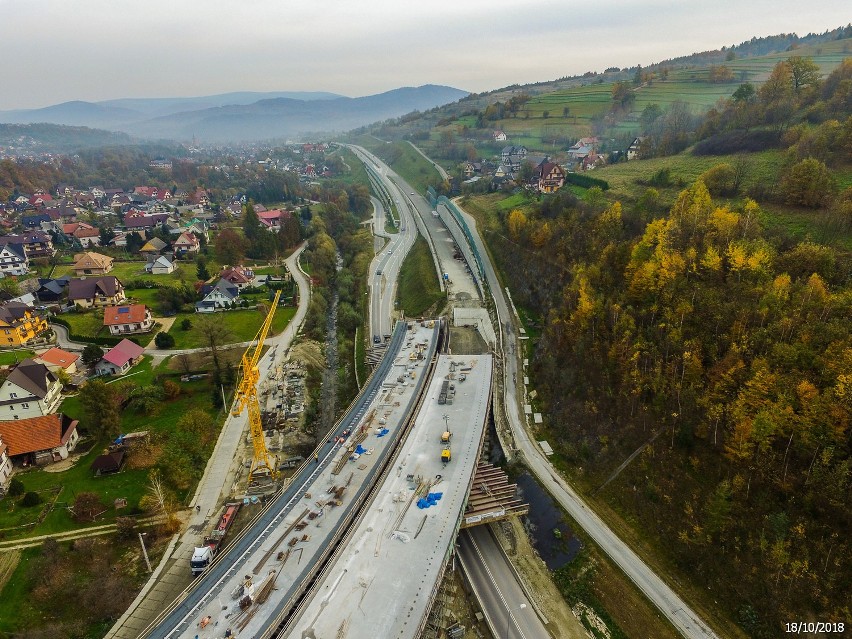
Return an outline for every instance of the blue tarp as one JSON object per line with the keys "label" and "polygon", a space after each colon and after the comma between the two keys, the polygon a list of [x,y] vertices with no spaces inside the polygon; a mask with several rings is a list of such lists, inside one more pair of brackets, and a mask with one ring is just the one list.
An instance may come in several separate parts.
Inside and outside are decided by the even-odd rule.
{"label": "blue tarp", "polygon": [[417,503],[417,507],[421,509],[425,509],[436,504],[442,497],[444,493],[429,493],[426,498],[422,498],[418,499]]}
{"label": "blue tarp", "polygon": [[382,429],[377,435],[377,437],[382,437],[389,433],[389,430],[385,428],[386,429]]}
{"label": "blue tarp", "polygon": [[367,449],[364,448],[359,444],[356,449],[355,452],[360,455],[361,455],[367,452]]}

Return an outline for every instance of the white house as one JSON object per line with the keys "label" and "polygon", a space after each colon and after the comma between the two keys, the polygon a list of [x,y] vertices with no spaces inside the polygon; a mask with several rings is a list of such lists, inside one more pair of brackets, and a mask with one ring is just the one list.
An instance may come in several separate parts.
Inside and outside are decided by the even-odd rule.
{"label": "white house", "polygon": [[228,308],[239,299],[239,288],[224,279],[220,279],[215,285],[205,285],[202,289],[202,300],[196,303],[196,312],[213,312],[219,309]]}
{"label": "white house", "polygon": [[27,274],[29,270],[28,258],[22,246],[9,244],[0,247],[0,276],[19,275]]}
{"label": "white house", "polygon": [[5,489],[12,475],[12,463],[8,453],[8,446],[3,441],[2,436],[0,436],[0,489]]}
{"label": "white house", "polygon": [[109,350],[95,367],[95,371],[97,375],[109,375],[124,374],[134,365],[140,361],[144,353],[144,348],[127,339],[123,339],[119,344]]}
{"label": "white house", "polygon": [[176,266],[173,260],[163,254],[152,261],[146,263],[145,268],[146,272],[156,275],[167,274],[171,274],[176,270]]}
{"label": "white house", "polygon": [[[0,445],[0,451],[5,444],[9,447],[6,452],[12,461],[23,466],[34,464],[41,465],[57,462],[67,458],[70,452],[74,450],[79,439],[79,435],[77,431],[78,421],[60,413],[51,414],[12,421],[0,421],[0,436],[5,443]],[[0,482],[4,472],[0,468]]]}
{"label": "white house", "polygon": [[15,420],[46,415],[56,412],[61,400],[61,390],[62,386],[57,377],[47,366],[28,358],[23,360],[9,375],[0,388],[0,420]]}

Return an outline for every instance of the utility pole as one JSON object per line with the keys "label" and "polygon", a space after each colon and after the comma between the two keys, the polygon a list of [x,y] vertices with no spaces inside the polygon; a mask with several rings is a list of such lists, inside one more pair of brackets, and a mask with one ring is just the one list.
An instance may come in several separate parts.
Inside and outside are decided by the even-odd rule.
{"label": "utility pole", "polygon": [[139,532],[139,538],[142,549],[144,559],[149,573],[153,572],[147,552],[145,545],[143,536],[148,533],[143,533]]}

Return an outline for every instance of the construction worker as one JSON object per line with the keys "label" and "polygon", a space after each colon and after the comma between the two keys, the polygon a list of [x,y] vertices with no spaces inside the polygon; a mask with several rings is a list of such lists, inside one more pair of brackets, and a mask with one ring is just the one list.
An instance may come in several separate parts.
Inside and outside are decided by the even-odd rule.
{"label": "construction worker", "polygon": [[315,453],[314,457],[315,461],[315,463],[318,463],[318,453]]}

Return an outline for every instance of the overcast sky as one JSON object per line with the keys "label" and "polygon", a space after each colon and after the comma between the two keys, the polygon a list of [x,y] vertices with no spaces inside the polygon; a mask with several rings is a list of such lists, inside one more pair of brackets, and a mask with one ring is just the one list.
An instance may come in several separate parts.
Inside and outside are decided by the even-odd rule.
{"label": "overcast sky", "polygon": [[519,83],[528,83],[617,66],[631,66],[741,42],[756,35],[820,32],[849,23],[852,13],[842,0],[713,0],[588,0],[581,2],[542,0],[430,0],[319,0],[298,2],[282,0],[143,0],[0,0],[0,110],[45,106],[69,100],[95,101],[115,98],[197,96],[234,91],[321,90],[355,97],[407,86],[442,84],[477,92]]}

